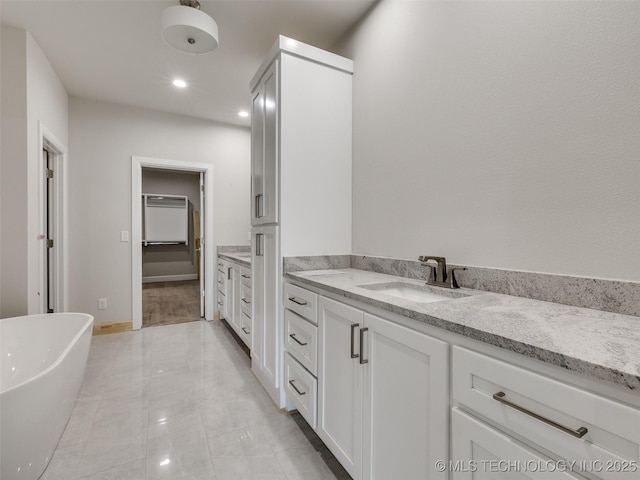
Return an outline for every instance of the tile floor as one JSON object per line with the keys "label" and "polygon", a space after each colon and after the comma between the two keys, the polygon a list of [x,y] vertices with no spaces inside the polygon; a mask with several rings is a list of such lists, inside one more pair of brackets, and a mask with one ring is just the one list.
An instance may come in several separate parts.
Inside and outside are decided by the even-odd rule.
{"label": "tile floor", "polygon": [[249,359],[224,326],[217,322],[197,322],[148,328],[140,331],[97,336],[93,339],[83,385],[70,420],[51,462],[40,480],[143,480],[168,479],[176,480],[319,479],[350,478],[299,415],[283,415],[275,407],[250,371]]}

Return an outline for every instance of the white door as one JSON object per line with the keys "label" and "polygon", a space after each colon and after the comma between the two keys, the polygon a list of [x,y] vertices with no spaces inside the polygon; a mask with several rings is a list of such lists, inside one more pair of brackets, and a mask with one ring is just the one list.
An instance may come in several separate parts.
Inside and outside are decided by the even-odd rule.
{"label": "white door", "polygon": [[582,478],[553,467],[555,463],[540,453],[533,450],[517,441],[458,409],[454,408],[452,412],[452,463],[445,463],[447,475],[450,471],[452,480],[578,480]]}
{"label": "white door", "polygon": [[362,311],[320,296],[318,331],[319,340],[318,363],[318,424],[317,433],[347,471],[356,480],[362,479],[362,379],[363,367],[360,356],[359,332],[363,325],[364,316]]}
{"label": "white door", "polygon": [[364,314],[366,351],[360,353],[364,358],[363,431],[363,478],[382,480],[387,479],[428,480],[449,478],[447,472],[435,470],[435,461],[448,459],[448,419],[449,415],[448,360],[448,347],[446,343],[392,322],[371,315]]}
{"label": "white door", "polygon": [[253,370],[260,370],[262,364],[263,350],[263,343],[264,299],[265,267],[264,256],[261,252],[262,244],[261,227],[254,227],[252,230],[252,243],[251,247],[252,251],[251,274],[252,290],[252,312],[251,316],[252,326],[251,330],[252,334],[252,344],[250,348]]}
{"label": "white door", "polygon": [[44,254],[44,313],[52,313],[58,309],[55,303],[56,292],[55,277],[55,259],[54,250],[58,239],[54,239],[55,235],[55,203],[54,164],[53,154],[45,147],[42,153],[43,157],[44,175],[44,206],[43,204],[45,237],[44,246],[45,251]]}

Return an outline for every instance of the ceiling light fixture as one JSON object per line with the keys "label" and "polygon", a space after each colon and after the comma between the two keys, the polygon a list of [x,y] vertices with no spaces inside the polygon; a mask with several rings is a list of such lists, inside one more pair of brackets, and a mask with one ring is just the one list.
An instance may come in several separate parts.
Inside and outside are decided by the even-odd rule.
{"label": "ceiling light fixture", "polygon": [[187,53],[201,55],[212,53],[218,47],[218,27],[215,21],[207,13],[200,11],[200,3],[196,0],[180,0],[180,5],[169,7],[162,12],[162,36],[166,43],[180,51]]}
{"label": "ceiling light fixture", "polygon": [[172,83],[175,87],[182,88],[186,88],[187,86],[187,82],[181,79],[174,79],[172,82]]}
{"label": "ceiling light fixture", "polygon": [[245,111],[239,111],[238,114],[239,116],[244,118],[249,116],[249,113]]}

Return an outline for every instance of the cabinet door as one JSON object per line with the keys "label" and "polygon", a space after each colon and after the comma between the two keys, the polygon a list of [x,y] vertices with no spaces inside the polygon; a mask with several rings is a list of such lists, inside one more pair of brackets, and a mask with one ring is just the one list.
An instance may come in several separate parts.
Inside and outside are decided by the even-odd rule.
{"label": "cabinet door", "polygon": [[233,301],[232,324],[237,333],[241,336],[241,287],[240,266],[232,264],[231,271],[231,280],[228,281],[232,284],[232,297]]}
{"label": "cabinet door", "polygon": [[359,310],[320,296],[319,305],[318,398],[318,434],[342,465],[355,480],[362,478],[362,378],[363,367],[359,362],[358,330],[363,326],[363,313]]}
{"label": "cabinet door", "polygon": [[530,479],[559,480],[578,480],[582,477],[575,476],[565,471],[561,468],[555,468],[556,462],[533,450],[475,418],[455,408],[452,411],[452,461],[444,464],[446,473],[451,472],[452,480],[526,480]]}
{"label": "cabinet door", "polygon": [[233,281],[232,277],[233,267],[231,263],[225,262],[224,276],[225,294],[226,301],[225,302],[225,318],[230,325],[233,326],[234,304],[234,288]]}
{"label": "cabinet door", "polygon": [[278,60],[267,70],[253,93],[252,106],[252,225],[274,224],[278,222],[278,144]]}
{"label": "cabinet door", "polygon": [[447,478],[447,473],[437,471],[434,466],[437,460],[448,461],[448,409],[449,405],[448,370],[448,347],[446,343],[392,322],[365,313],[365,348],[361,355],[364,363],[363,428],[363,478],[380,480],[393,478],[430,480]]}
{"label": "cabinet door", "polygon": [[280,273],[278,259],[279,250],[278,241],[278,226],[253,227],[252,294],[253,298],[252,331],[253,342],[252,355],[252,368],[278,406],[281,402],[279,389],[280,385],[280,357],[281,353],[280,338],[282,331],[279,306],[280,294]]}

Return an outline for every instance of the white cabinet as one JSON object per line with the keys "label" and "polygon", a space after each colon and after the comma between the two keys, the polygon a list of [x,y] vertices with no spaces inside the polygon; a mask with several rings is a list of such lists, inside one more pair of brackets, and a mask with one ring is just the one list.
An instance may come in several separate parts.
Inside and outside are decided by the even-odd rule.
{"label": "white cabinet", "polygon": [[382,479],[391,478],[414,479],[445,479],[448,475],[433,468],[436,460],[448,460],[448,345],[444,342],[330,299],[319,297],[318,401],[318,434],[354,479]]}
{"label": "white cabinet", "polygon": [[278,137],[277,133],[278,111],[278,59],[271,66],[265,73],[252,93],[252,200],[252,225],[274,224],[278,222],[278,160],[277,155]]}
{"label": "white cabinet", "polygon": [[[281,336],[283,331],[282,302],[280,295],[282,257],[290,256],[351,254],[351,174],[352,82],[353,64],[350,60],[288,38],[280,36],[250,83],[252,103],[252,144],[251,211],[252,237],[267,235],[261,228],[271,226],[275,228],[272,237],[259,237],[274,258],[253,267],[253,339],[255,355],[251,360],[258,362],[253,368],[262,384],[281,408],[285,406],[285,393],[282,389],[284,355]],[[327,195],[327,185],[331,185],[331,195]]]}
{"label": "white cabinet", "polygon": [[244,267],[232,261],[224,260],[219,257],[217,262],[218,302],[218,307],[220,318],[225,319],[232,328],[248,347],[251,348],[251,273],[250,269]]}
{"label": "white cabinet", "polygon": [[564,467],[554,468],[555,463],[549,458],[529,448],[523,444],[465,413],[454,407],[452,414],[452,462],[443,464],[446,471],[451,471],[452,480],[510,480],[514,479],[523,480],[531,479],[558,480],[577,480],[581,478],[565,471]]}
{"label": "white cabinet", "polygon": [[363,327],[364,315],[362,311],[321,296],[319,300],[318,361],[318,424],[317,433],[347,471],[356,480],[362,478],[362,411],[363,367],[359,361],[358,331]]}
{"label": "white cabinet", "polygon": [[241,308],[240,301],[241,303],[240,265],[230,262],[227,269],[227,277],[228,293],[227,298],[230,298],[230,306],[228,310],[229,312],[230,323],[238,335],[241,335]]}
{"label": "white cabinet", "polygon": [[278,253],[278,230],[276,226],[252,227],[252,333],[252,346],[251,351],[252,369],[275,402],[280,403],[280,373],[282,353],[281,348],[282,323],[280,319],[280,261]]}

